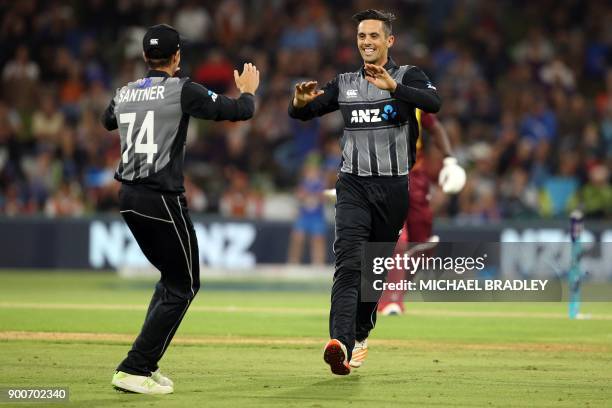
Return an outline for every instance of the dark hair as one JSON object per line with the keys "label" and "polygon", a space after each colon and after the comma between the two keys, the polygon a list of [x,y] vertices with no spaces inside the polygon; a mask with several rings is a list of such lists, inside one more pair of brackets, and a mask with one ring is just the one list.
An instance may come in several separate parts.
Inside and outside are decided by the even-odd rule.
{"label": "dark hair", "polygon": [[352,16],[353,20],[359,23],[364,20],[378,20],[383,22],[383,28],[387,36],[392,35],[392,23],[396,18],[394,14],[389,12],[382,11],[374,9],[367,9],[369,10],[362,11]]}
{"label": "dark hair", "polygon": [[169,66],[172,62],[173,54],[172,56],[165,58],[146,58],[145,60],[147,64],[151,69],[155,69]]}

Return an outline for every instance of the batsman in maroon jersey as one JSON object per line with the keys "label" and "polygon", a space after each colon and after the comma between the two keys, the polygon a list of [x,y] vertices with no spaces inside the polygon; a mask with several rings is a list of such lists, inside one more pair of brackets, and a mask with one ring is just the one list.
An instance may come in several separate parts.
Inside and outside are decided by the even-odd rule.
{"label": "batsman in maroon jersey", "polygon": [[[464,169],[457,164],[457,159],[453,157],[448,136],[444,128],[434,114],[417,110],[417,117],[419,124],[420,134],[417,144],[416,162],[409,174],[409,206],[405,221],[396,249],[396,253],[404,253],[408,248],[408,243],[422,243],[431,242],[435,245],[437,238],[432,235],[433,213],[429,203],[430,180],[424,163],[423,138],[422,132],[424,128],[433,140],[434,144],[444,155],[443,166],[439,174],[438,182],[445,193],[454,194],[460,192],[466,182],[466,175]],[[404,304],[403,299],[406,291],[398,290],[385,290],[378,305],[378,312],[384,315],[402,314],[404,310]],[[397,283],[405,278],[405,270],[391,269],[388,275],[387,282]]]}

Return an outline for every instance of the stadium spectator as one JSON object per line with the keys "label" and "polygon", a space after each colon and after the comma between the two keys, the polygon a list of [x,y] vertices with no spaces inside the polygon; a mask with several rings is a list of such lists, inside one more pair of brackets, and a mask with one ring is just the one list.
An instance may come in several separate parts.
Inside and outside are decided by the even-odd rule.
{"label": "stadium spectator", "polygon": [[80,188],[77,184],[64,182],[60,186],[58,190],[47,200],[44,211],[47,216],[55,217],[58,216],[79,216],[83,214],[84,208],[79,196],[80,196]]}
{"label": "stadium spectator", "polygon": [[611,109],[612,103],[612,68],[608,68],[605,81],[605,89],[600,90],[596,98],[596,105],[598,112],[601,116],[605,116],[607,112]]}
{"label": "stadium spectator", "polygon": [[610,184],[610,171],[605,165],[599,164],[592,167],[589,173],[589,181],[582,189],[581,193],[584,212],[587,217],[592,218],[603,218],[612,214],[612,187]]}
{"label": "stadium spectator", "polygon": [[209,88],[215,92],[224,93],[233,85],[233,73],[234,67],[232,64],[221,51],[217,49],[214,49],[209,52],[207,57],[202,64],[195,68],[193,77],[196,82],[204,83],[205,82]]}
{"label": "stadium spectator", "polygon": [[212,20],[208,11],[196,1],[191,0],[183,3],[176,13],[173,25],[179,32],[193,43],[203,43],[207,41],[207,37],[212,30]]}
{"label": "stadium spectator", "polygon": [[242,2],[239,0],[226,0],[221,3],[217,9],[214,19],[216,37],[219,43],[225,47],[230,48],[234,47],[242,37],[245,26],[245,11]]}
{"label": "stadium spectator", "polygon": [[32,133],[36,141],[40,145],[50,144],[52,145],[58,142],[60,132],[64,126],[65,121],[64,114],[60,111],[58,109],[59,104],[54,95],[50,94],[44,94],[41,99],[39,107],[32,116]]}
{"label": "stadium spectator", "polygon": [[19,45],[16,51],[14,59],[8,62],[4,67],[2,73],[2,77],[5,82],[18,81],[30,81],[35,82],[38,80],[40,71],[39,67],[35,62],[30,60],[28,48],[24,45]]}
{"label": "stadium spectator", "polygon": [[579,159],[574,152],[568,151],[560,154],[557,174],[552,175],[544,181],[540,194],[540,211],[543,216],[554,216],[564,214],[576,206],[576,194],[579,188],[579,182],[577,172],[578,171]]}
{"label": "stadium spectator", "polygon": [[538,206],[538,194],[537,190],[533,185],[529,184],[529,173],[520,167],[516,167],[512,171],[505,179],[501,187],[500,202],[502,215],[507,218],[515,219],[526,218],[532,218],[537,216]]}
{"label": "stadium spectator", "polygon": [[31,110],[35,103],[36,99],[36,89],[40,73],[40,69],[38,64],[30,59],[29,50],[25,44],[21,44],[16,49],[14,58],[7,63],[2,70],[2,78],[3,96],[10,105],[21,110]]}
{"label": "stadium spectator", "polygon": [[289,245],[288,262],[294,264],[299,264],[302,260],[303,251],[306,238],[310,238],[310,262],[313,264],[323,264],[325,261],[325,238],[327,231],[327,227],[324,212],[324,196],[325,184],[322,172],[320,168],[319,159],[316,155],[311,155],[302,168],[302,179],[297,190],[296,195],[299,202],[298,216],[295,222],[291,233]]}
{"label": "stadium spectator", "polygon": [[[46,205],[66,183],[77,183],[83,193],[78,196],[85,212],[113,210],[114,201],[110,178],[118,162],[116,139],[95,122],[116,86],[142,76],[146,70],[141,61],[143,29],[161,20],[174,24],[187,38],[189,51],[181,69],[221,93],[232,80],[232,66],[251,59],[267,73],[258,92],[258,112],[248,128],[214,123],[190,123],[185,172],[192,177],[193,187],[206,192],[206,212],[238,213],[242,216],[257,216],[265,198],[258,192],[289,193],[299,184],[303,161],[313,151],[337,159],[328,149],[340,135],[342,118],[331,114],[304,128],[286,117],[284,104],[295,83],[303,77],[315,77],[322,85],[340,71],[357,71],[354,26],[343,17],[363,7],[363,1],[334,2],[324,1],[262,3],[254,0],[228,0],[212,2],[123,1],[116,4],[97,0],[82,2],[5,2],[0,8],[0,70],[2,77],[0,116],[0,211],[5,214],[44,213]],[[491,157],[484,173],[482,159],[476,159],[465,191],[454,201],[433,192],[432,204],[441,215],[479,220],[529,216],[564,217],[574,205],[593,206],[610,185],[610,176],[602,178],[594,168],[612,168],[612,39],[607,28],[612,6],[604,2],[585,2],[577,8],[575,0],[559,0],[551,16],[550,2],[531,2],[526,9],[511,2],[420,2],[407,13],[401,0],[392,0],[384,6],[403,15],[393,29],[407,46],[393,50],[427,70],[445,102],[440,118],[454,142],[460,162],[470,162],[470,153],[487,145]],[[241,211],[238,197],[247,194],[253,211]],[[435,174],[440,158],[430,157],[428,172]],[[611,218],[610,212],[595,210],[589,216]],[[328,181],[335,177],[332,163],[324,169]],[[561,164],[571,151],[571,171]],[[228,164],[240,170],[240,177],[228,170]],[[236,191],[238,185],[249,194]]]}
{"label": "stadium spectator", "polygon": [[253,191],[249,187],[249,179],[247,174],[237,169],[228,169],[228,175],[230,186],[224,193],[220,201],[220,213],[226,217],[241,218],[256,218],[260,216],[262,212],[262,205],[260,197]]}

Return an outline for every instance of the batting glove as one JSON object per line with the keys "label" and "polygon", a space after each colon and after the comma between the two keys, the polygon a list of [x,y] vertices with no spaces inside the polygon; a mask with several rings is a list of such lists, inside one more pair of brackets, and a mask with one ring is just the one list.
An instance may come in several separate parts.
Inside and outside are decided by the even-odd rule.
{"label": "batting glove", "polygon": [[453,157],[446,157],[443,161],[443,167],[439,174],[438,184],[441,186],[444,193],[451,194],[459,193],[463,188],[466,182],[466,173],[464,169],[457,164],[457,159]]}

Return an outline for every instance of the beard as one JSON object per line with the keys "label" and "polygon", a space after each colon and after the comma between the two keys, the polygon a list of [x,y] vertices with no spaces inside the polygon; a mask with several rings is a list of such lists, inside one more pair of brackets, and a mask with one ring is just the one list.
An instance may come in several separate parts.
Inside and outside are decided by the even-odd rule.
{"label": "beard", "polygon": [[371,54],[367,54],[362,50],[360,48],[360,53],[363,60],[364,61],[368,63],[374,63],[381,60],[383,58],[383,54],[380,50],[376,50],[375,52]]}

